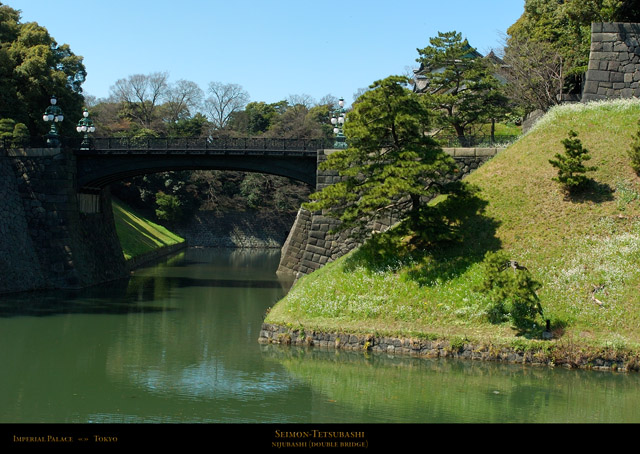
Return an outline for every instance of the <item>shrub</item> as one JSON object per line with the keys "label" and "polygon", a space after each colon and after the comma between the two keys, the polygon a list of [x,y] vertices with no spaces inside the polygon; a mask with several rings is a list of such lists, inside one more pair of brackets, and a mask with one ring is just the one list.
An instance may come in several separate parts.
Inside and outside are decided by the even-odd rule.
{"label": "shrub", "polygon": [[487,316],[492,323],[501,323],[510,319],[516,329],[523,333],[531,332],[535,329],[537,317],[544,315],[536,291],[540,288],[541,284],[533,279],[527,269],[510,260],[503,252],[490,253],[485,256],[484,269],[484,280],[480,289],[484,293],[488,295],[489,303],[487,310]]}
{"label": "shrub", "polygon": [[570,130],[567,138],[561,141],[565,148],[565,154],[556,154],[554,159],[548,160],[552,165],[558,169],[558,176],[552,179],[558,182],[564,186],[570,192],[576,191],[583,188],[589,179],[584,173],[596,170],[594,166],[588,167],[582,163],[591,159],[587,149],[583,147],[575,131]]}
{"label": "shrub", "polygon": [[173,223],[179,220],[182,214],[182,208],[180,200],[175,195],[166,194],[160,191],[156,195],[156,203],[158,207],[156,210],[156,215],[159,219],[168,221]]}

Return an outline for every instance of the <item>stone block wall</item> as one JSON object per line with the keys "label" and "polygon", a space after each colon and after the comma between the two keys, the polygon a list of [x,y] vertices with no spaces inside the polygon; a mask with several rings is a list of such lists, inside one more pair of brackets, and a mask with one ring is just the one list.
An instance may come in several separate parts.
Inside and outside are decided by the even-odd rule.
{"label": "stone block wall", "polygon": [[187,241],[190,247],[260,248],[281,248],[286,239],[294,220],[295,213],[260,212],[262,211],[230,212],[222,213],[214,211],[198,211],[186,223],[177,226],[172,229]]}
{"label": "stone block wall", "polygon": [[[326,264],[344,255],[360,244],[351,237],[348,231],[333,234],[329,232],[337,226],[338,221],[323,215],[319,212],[313,213],[300,208],[296,220],[282,249],[281,258],[278,270],[278,274],[293,274],[297,276],[311,273]],[[458,165],[459,171],[453,178],[460,179],[467,175],[496,154],[499,150],[495,148],[449,148],[444,151],[452,156]],[[339,181],[341,177],[334,171],[318,170],[316,190],[320,191],[324,188]],[[384,231],[401,219],[401,213],[395,213],[388,217],[377,219],[371,226],[372,231]],[[318,164],[325,160],[332,150],[318,151]]]}
{"label": "stone block wall", "polygon": [[0,239],[0,293],[50,288],[66,288],[83,287],[125,276],[126,271],[124,257],[116,234],[109,192],[105,190],[98,194],[100,210],[92,214],[82,213],[79,208],[77,190],[75,186],[76,158],[71,151],[55,149],[39,150],[15,150],[0,158],[0,196],[0,233],[4,233]]}
{"label": "stone block wall", "polygon": [[17,180],[12,164],[8,158],[3,156],[0,160],[0,292],[20,291],[31,286],[42,287],[45,281],[41,268],[39,264],[32,239],[28,231],[28,226],[23,203],[18,191]]}
{"label": "stone block wall", "polygon": [[640,24],[624,23],[592,23],[590,60],[582,97],[583,102],[603,99],[640,97]]}

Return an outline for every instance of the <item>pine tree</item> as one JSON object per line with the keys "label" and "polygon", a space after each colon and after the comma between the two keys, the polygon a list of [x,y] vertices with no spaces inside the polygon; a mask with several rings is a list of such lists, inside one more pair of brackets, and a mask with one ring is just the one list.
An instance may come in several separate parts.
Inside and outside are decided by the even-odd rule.
{"label": "pine tree", "polygon": [[[347,149],[334,151],[320,167],[335,170],[342,177],[341,181],[311,195],[312,202],[303,206],[311,211],[324,210],[324,214],[341,220],[339,230],[352,228],[352,235],[366,231],[365,226],[375,218],[401,212],[408,214],[409,230],[416,231],[422,230],[418,224],[426,220],[427,200],[435,195],[451,192],[454,186],[446,184],[446,177],[457,170],[455,163],[428,134],[431,114],[422,97],[406,88],[407,77],[391,76],[373,84],[370,90],[364,93],[347,116],[344,131],[349,145]],[[460,184],[454,187],[460,193]]]}
{"label": "pine tree", "polygon": [[539,317],[543,315],[543,310],[536,292],[541,288],[541,284],[533,278],[527,269],[516,262],[509,259],[503,251],[486,253],[484,264],[484,280],[478,290],[486,294],[489,302],[487,309],[487,314],[490,322],[498,324],[510,320],[515,328],[523,333],[533,331],[537,325]]}
{"label": "pine tree", "polygon": [[558,182],[565,187],[564,188],[570,192],[574,192],[584,188],[586,184],[590,179],[584,173],[596,170],[596,166],[588,167],[582,163],[591,159],[588,150],[582,146],[581,142],[577,137],[577,133],[571,129],[568,134],[568,138],[561,141],[565,148],[565,154],[556,154],[554,159],[548,160],[552,165],[558,169],[558,176],[552,179]]}
{"label": "pine tree", "polygon": [[430,45],[422,49],[417,49],[420,56],[416,61],[420,63],[419,77],[425,81],[425,86],[420,90],[436,114],[438,126],[453,129],[458,137],[464,140],[465,134],[470,127],[504,116],[510,109],[507,98],[502,94],[499,81],[492,73],[493,69],[487,60],[482,57],[459,33],[453,31],[445,33],[438,32],[438,36],[429,39]]}

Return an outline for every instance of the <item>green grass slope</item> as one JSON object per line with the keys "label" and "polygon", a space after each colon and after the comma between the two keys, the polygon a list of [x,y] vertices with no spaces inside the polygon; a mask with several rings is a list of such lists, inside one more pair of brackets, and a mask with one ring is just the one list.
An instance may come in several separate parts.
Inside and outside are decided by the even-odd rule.
{"label": "green grass slope", "polygon": [[127,260],[133,258],[161,247],[180,243],[185,240],[164,227],[156,224],[136,213],[128,206],[122,202],[113,199],[112,204],[117,234],[120,240],[124,255]]}
{"label": "green grass slope", "polygon": [[[640,343],[640,181],[630,166],[627,153],[640,116],[640,100],[615,101],[561,106],[551,110],[530,132],[468,177],[467,181],[481,187],[481,197],[488,203],[484,215],[471,220],[467,228],[470,234],[464,242],[445,250],[421,251],[409,257],[388,257],[373,264],[369,253],[363,247],[301,279],[284,299],[271,310],[265,321],[321,330],[339,330],[410,336],[464,336],[477,339],[512,339],[516,334],[509,324],[490,324],[486,315],[488,301],[476,288],[482,280],[481,265],[485,252],[501,249],[525,266],[542,285],[538,293],[546,318],[551,319],[558,338],[587,344],[637,348]],[[599,168],[588,175],[594,180],[585,194],[570,199],[552,178],[558,173],[548,162],[556,154],[565,151],[561,143],[572,128],[593,157],[588,164]]]}

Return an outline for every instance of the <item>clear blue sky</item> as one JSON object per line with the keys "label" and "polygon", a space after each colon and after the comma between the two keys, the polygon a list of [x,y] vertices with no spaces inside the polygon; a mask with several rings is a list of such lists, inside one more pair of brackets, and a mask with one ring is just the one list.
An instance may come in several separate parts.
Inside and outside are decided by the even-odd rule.
{"label": "clear blue sky", "polygon": [[34,21],[47,28],[59,44],[68,43],[75,54],[83,57],[88,75],[83,87],[85,93],[101,98],[106,97],[115,81],[133,74],[168,71],[172,82],[182,79],[194,81],[204,90],[211,81],[241,84],[250,95],[252,101],[276,102],[294,94],[307,94],[318,100],[326,94],[342,97],[350,104],[356,91],[392,74],[402,74],[416,67],[417,49],[426,47],[438,31],[458,31],[483,54],[501,46],[501,40],[507,28],[517,20],[523,12],[524,0],[428,0],[380,1],[347,0],[339,1],[275,0],[154,0],[0,0],[5,4],[22,11],[22,22]]}

